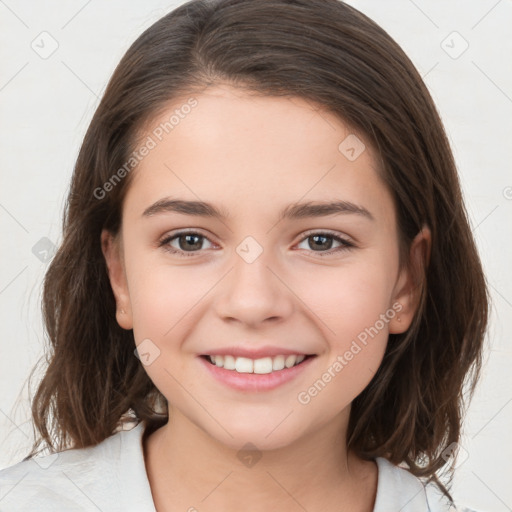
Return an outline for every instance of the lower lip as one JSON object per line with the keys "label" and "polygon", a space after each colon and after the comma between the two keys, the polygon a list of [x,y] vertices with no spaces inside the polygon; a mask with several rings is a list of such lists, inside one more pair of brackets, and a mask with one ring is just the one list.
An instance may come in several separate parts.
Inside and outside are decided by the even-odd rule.
{"label": "lower lip", "polygon": [[312,356],[307,358],[301,363],[293,367],[265,374],[244,373],[240,373],[234,370],[227,370],[212,364],[203,357],[199,357],[202,363],[214,378],[226,385],[237,390],[255,392],[272,390],[293,379],[303,372],[311,363],[316,356]]}

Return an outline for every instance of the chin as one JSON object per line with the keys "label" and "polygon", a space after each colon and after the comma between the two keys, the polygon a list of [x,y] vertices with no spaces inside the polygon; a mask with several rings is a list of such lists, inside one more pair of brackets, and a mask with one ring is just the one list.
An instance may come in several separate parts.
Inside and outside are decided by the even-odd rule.
{"label": "chin", "polygon": [[285,426],[286,420],[283,423],[283,416],[274,419],[266,418],[263,421],[251,420],[246,416],[243,421],[236,423],[232,421],[226,421],[221,423],[225,430],[216,424],[213,430],[211,428],[205,431],[209,436],[225,446],[237,452],[241,450],[254,449],[253,446],[259,451],[273,450],[284,448],[300,438],[300,434],[295,430],[290,429],[291,425],[289,424]]}

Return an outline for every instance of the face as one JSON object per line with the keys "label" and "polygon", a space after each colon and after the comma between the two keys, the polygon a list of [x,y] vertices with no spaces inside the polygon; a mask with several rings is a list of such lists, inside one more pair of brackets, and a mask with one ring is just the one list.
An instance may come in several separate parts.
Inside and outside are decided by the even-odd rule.
{"label": "face", "polygon": [[[189,97],[174,100],[164,114],[153,121],[141,138],[150,148],[135,170],[123,204],[121,231],[116,239],[103,232],[103,248],[119,310],[116,319],[124,329],[132,329],[146,372],[168,401],[172,417],[190,422],[223,444],[239,449],[249,441],[262,449],[280,448],[330,426],[341,428],[347,421],[351,403],[367,385],[381,364],[389,333],[405,331],[413,317],[409,274],[399,270],[399,244],[393,200],[379,175],[373,150],[361,135],[357,135],[337,117],[300,98],[262,97],[226,86],[214,86],[195,96],[192,108],[183,108]],[[170,130],[161,129],[177,109],[180,114]]]}

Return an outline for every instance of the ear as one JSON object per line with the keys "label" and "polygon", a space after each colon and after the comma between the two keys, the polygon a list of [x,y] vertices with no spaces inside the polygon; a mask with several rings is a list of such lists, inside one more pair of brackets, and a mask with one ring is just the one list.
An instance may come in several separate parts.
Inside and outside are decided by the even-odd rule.
{"label": "ear", "polygon": [[412,241],[409,254],[409,262],[407,266],[401,270],[394,289],[393,310],[397,313],[389,323],[389,332],[393,334],[397,334],[405,332],[410,326],[420,302],[421,292],[423,285],[425,270],[429,264],[431,248],[431,232],[429,228],[424,226]]}
{"label": "ear", "polygon": [[131,305],[123,259],[122,244],[120,235],[115,237],[110,231],[104,229],[101,234],[101,245],[103,254],[105,258],[110,282],[116,301],[116,318],[119,325],[124,329],[129,330],[133,328]]}

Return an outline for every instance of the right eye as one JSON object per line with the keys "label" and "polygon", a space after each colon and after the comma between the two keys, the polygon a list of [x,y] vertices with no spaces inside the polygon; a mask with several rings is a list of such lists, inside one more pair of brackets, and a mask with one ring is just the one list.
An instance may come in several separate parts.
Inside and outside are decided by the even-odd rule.
{"label": "right eye", "polygon": [[[175,254],[181,257],[185,257],[194,256],[194,253],[200,252],[203,240],[209,240],[206,236],[194,231],[181,231],[167,236],[159,242],[159,247],[163,247],[163,249],[173,254]],[[175,245],[171,244],[175,241]]]}

